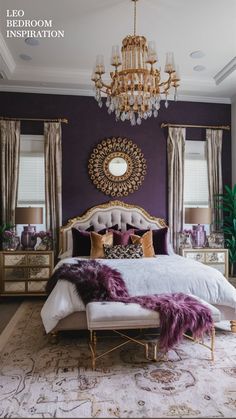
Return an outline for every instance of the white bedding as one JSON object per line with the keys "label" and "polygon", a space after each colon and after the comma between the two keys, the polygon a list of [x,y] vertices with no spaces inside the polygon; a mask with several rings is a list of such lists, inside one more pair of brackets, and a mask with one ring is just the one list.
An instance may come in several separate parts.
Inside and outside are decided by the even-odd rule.
{"label": "white bedding", "polygon": [[[212,304],[222,305],[230,307],[236,311],[236,290],[224,277],[219,271],[201,263],[176,255],[169,256],[159,255],[153,258],[131,259],[119,259],[103,260],[99,259],[99,262],[107,265],[120,271],[131,296],[181,292],[195,295]],[[55,287],[43,306],[41,313],[43,323],[47,333],[51,331],[57,324],[59,320],[74,312],[85,310],[84,304],[77,294],[74,285],[65,280],[60,280]],[[79,258],[67,258],[59,262],[55,268],[56,269],[64,263],[75,263]]]}

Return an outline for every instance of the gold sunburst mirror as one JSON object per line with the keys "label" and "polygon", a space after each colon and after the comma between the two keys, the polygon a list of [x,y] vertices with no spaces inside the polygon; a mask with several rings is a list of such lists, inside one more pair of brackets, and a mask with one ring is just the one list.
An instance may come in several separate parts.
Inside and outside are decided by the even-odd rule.
{"label": "gold sunburst mirror", "polygon": [[107,195],[114,197],[126,196],[139,188],[143,181],[146,173],[146,161],[140,148],[130,139],[118,137],[113,137],[104,140],[94,148],[90,156],[88,166],[89,174],[92,181],[96,187]]}

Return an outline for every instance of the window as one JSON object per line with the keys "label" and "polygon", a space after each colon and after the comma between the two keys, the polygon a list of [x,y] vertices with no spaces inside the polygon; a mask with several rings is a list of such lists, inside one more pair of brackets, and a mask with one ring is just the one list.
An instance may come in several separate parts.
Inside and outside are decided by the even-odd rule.
{"label": "window", "polygon": [[208,207],[209,205],[208,177],[207,162],[205,151],[205,141],[186,141],[185,156],[185,162],[184,185],[184,207]]}
{"label": "window", "polygon": [[17,206],[22,207],[26,206],[39,207],[37,206],[43,207],[43,217],[44,225],[37,226],[37,230],[45,230],[45,177],[44,154],[44,137],[40,135],[21,135],[20,142],[20,156],[19,173],[18,196]]}
{"label": "window", "polygon": [[[209,207],[209,200],[208,177],[208,172],[206,154],[205,149],[206,141],[192,141],[188,140],[190,141],[186,141],[185,152],[185,162],[184,185],[184,208],[191,207]],[[184,228],[190,229],[193,227],[189,224],[185,224]],[[209,231],[209,225],[204,225],[208,235]]]}

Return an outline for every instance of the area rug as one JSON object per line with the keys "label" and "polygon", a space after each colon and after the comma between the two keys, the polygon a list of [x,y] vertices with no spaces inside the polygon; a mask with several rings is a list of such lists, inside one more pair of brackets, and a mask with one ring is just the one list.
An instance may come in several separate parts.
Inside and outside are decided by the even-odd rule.
{"label": "area rug", "polygon": [[[168,354],[168,361],[158,363],[145,361],[142,347],[129,345],[98,360],[96,371],[92,370],[86,335],[80,333],[70,334],[62,334],[57,344],[51,344],[44,332],[40,317],[42,302],[28,301],[23,303],[14,317],[0,338],[2,349],[0,360],[0,417],[9,418],[185,418],[209,418],[236,417],[236,336],[227,331],[217,330],[216,341],[215,362],[208,361],[210,352],[205,348],[186,340]],[[110,338],[102,337],[98,342],[98,348],[108,348]]]}

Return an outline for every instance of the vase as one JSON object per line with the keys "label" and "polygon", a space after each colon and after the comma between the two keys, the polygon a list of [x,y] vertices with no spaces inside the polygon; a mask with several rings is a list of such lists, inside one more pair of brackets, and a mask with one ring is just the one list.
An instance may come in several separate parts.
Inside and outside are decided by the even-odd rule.
{"label": "vase", "polygon": [[198,225],[192,227],[192,240],[193,248],[202,248],[205,246],[206,240],[206,232],[203,225],[198,224]]}
{"label": "vase", "polygon": [[25,250],[34,250],[37,240],[36,231],[36,227],[34,226],[28,225],[30,226],[24,226],[21,236],[21,240],[22,248]]}
{"label": "vase", "polygon": [[10,240],[4,241],[2,242],[2,246],[3,250],[8,251],[15,251],[18,247],[20,243],[20,240],[18,236],[14,236],[10,238],[8,239]]}

